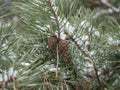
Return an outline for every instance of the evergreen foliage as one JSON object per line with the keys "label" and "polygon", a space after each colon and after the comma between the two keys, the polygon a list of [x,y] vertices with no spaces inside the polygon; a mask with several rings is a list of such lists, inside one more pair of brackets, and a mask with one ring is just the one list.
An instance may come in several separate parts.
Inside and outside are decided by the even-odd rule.
{"label": "evergreen foliage", "polygon": [[[120,27],[118,19],[113,16],[107,15],[102,17],[98,15],[96,18],[97,9],[91,10],[94,9],[87,8],[89,5],[86,4],[87,0],[80,1],[78,0],[22,0],[18,2],[13,2],[13,6],[12,12],[4,16],[10,15],[14,15],[18,18],[12,20],[5,23],[0,24],[0,85],[1,90],[119,90],[120,88],[120,64],[119,66],[120,60],[120,40],[119,42],[120,34]],[[85,6],[81,6],[84,2]],[[116,16],[119,16],[118,12]]]}

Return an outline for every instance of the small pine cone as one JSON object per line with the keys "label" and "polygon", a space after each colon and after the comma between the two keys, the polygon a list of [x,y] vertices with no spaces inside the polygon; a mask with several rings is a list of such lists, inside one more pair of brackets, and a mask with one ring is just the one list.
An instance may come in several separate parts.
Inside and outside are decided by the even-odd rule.
{"label": "small pine cone", "polygon": [[48,41],[48,48],[52,54],[52,55],[56,55],[57,51],[57,45],[58,47],[58,51],[61,56],[62,56],[63,60],[67,61],[68,59],[68,53],[69,45],[67,41],[65,40],[60,39],[55,36],[53,36],[49,38]]}
{"label": "small pine cone", "polygon": [[58,48],[61,55],[64,60],[67,61],[68,59],[68,53],[69,45],[67,41],[65,40],[60,40],[58,44]]}
{"label": "small pine cone", "polygon": [[56,52],[56,49],[58,41],[56,36],[53,36],[49,38],[48,41],[48,47],[51,52],[54,53]]}

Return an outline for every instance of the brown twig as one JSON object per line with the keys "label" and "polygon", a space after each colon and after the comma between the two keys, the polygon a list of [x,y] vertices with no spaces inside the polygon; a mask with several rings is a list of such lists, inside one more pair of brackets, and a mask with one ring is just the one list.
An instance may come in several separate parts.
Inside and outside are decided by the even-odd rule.
{"label": "brown twig", "polygon": [[[100,86],[101,84],[98,73],[98,69],[93,58],[92,58],[90,54],[89,57],[93,64],[93,66],[97,80],[99,84]],[[90,52],[91,50],[91,37],[89,36],[91,36],[89,32],[88,35],[88,40],[89,44],[87,46],[88,51]]]}
{"label": "brown twig", "polygon": [[[100,78],[99,80],[98,70],[96,65],[93,59],[89,54],[89,53],[83,50],[75,40],[72,35],[71,35],[67,32],[64,33],[71,39],[71,41],[75,42],[74,43],[83,54],[87,55],[92,62],[93,64],[93,66],[97,80],[99,84],[100,85],[101,85]],[[90,44],[89,47],[90,49]]]}
{"label": "brown twig", "polygon": [[58,34],[58,38],[60,38],[60,28],[59,23],[58,16],[55,11],[53,7],[55,5],[52,5],[50,0],[48,0],[48,5],[50,8],[55,18],[55,21],[57,25]]}
{"label": "brown twig", "polygon": [[114,12],[119,13],[120,13],[120,9],[115,7],[111,4],[107,1],[109,0],[100,0],[100,3],[109,8]]}

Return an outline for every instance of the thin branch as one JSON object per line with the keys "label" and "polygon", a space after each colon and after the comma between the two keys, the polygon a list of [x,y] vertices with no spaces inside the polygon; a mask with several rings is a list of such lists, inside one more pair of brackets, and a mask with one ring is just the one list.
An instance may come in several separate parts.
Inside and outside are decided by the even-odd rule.
{"label": "thin branch", "polygon": [[57,54],[57,60],[56,69],[57,67],[56,74],[56,78],[58,78],[58,70],[59,58],[58,46],[58,44],[56,48]]}
{"label": "thin branch", "polygon": [[112,14],[116,13],[119,14],[120,12],[120,7],[117,8],[109,3],[108,0],[99,0],[100,3],[104,6],[108,8],[109,9],[100,9],[93,18],[96,18],[100,16],[108,14]]}
{"label": "thin branch", "polygon": [[107,7],[111,9],[112,9],[113,12],[119,13],[120,12],[119,8],[117,8],[112,5],[107,1],[109,0],[100,0],[101,4],[102,4]]}
{"label": "thin branch", "polygon": [[[101,84],[98,73],[98,69],[93,58],[92,59],[91,55],[88,55],[90,59],[92,62],[95,73],[97,80],[99,84],[100,86]],[[88,38],[89,44],[87,46],[89,53],[91,50],[91,40],[90,33],[88,33]]]}
{"label": "thin branch", "polygon": [[80,46],[77,42],[77,40],[76,42],[72,35],[71,36],[67,30],[65,30],[65,33],[68,38],[76,45],[78,49],[86,55],[88,55],[86,53]]}
{"label": "thin branch", "polygon": [[99,80],[98,70],[96,65],[94,61],[93,62],[93,58],[92,61],[95,73],[97,80],[100,86],[101,85],[100,78]]}
{"label": "thin branch", "polygon": [[72,35],[71,35],[67,32],[64,33],[74,42],[74,43],[82,53],[88,56],[91,61],[92,61],[95,73],[96,77],[98,81],[98,82],[100,86],[101,84],[98,73],[97,67],[94,61],[94,60],[90,55],[88,51],[84,51],[75,40]]}
{"label": "thin branch", "polygon": [[60,28],[59,24],[58,15],[56,13],[50,0],[48,0],[48,6],[50,7],[55,18],[55,21],[57,25],[58,33],[58,38],[60,38]]}

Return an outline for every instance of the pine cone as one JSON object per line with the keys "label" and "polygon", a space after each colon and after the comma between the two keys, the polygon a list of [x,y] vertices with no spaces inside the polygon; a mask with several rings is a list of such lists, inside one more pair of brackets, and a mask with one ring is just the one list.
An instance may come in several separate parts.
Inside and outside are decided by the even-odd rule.
{"label": "pine cone", "polygon": [[68,59],[68,53],[69,45],[67,41],[65,40],[60,39],[55,36],[53,36],[49,38],[48,41],[48,47],[50,51],[52,54],[52,55],[56,55],[57,51],[57,45],[58,47],[58,51],[59,53],[66,62]]}
{"label": "pine cone", "polygon": [[68,53],[69,45],[67,41],[65,40],[60,40],[58,44],[58,48],[61,55],[64,60],[67,61],[68,59]]}
{"label": "pine cone", "polygon": [[53,36],[49,38],[48,41],[48,47],[51,52],[54,53],[56,52],[56,49],[58,41],[56,36]]}

